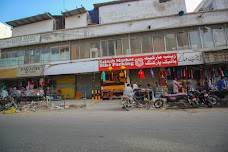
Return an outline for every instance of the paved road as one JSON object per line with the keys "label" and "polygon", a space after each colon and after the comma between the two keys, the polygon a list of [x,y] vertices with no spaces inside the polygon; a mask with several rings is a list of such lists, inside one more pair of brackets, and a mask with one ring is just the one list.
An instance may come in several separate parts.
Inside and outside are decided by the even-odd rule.
{"label": "paved road", "polygon": [[189,152],[228,152],[228,108],[217,108],[209,109],[205,108],[184,110],[152,110],[135,109],[128,112],[122,109],[119,102],[104,101],[97,104],[90,106],[85,109],[67,110],[46,112],[22,113],[7,115],[0,114],[0,152],[31,152],[35,151],[60,152],[85,152],[89,151],[94,152],[125,152],[129,151],[138,152],[176,152],[180,151]]}

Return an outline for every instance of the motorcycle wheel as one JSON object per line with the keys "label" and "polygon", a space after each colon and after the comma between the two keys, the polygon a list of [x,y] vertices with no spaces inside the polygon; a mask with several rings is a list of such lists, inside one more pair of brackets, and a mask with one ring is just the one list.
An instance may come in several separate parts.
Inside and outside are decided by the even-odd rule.
{"label": "motorcycle wheel", "polygon": [[191,106],[194,108],[198,108],[199,107],[199,103],[195,100],[191,100]]}
{"label": "motorcycle wheel", "polygon": [[155,99],[154,106],[155,108],[159,108],[163,106],[164,102],[162,99],[157,99],[156,101]]}
{"label": "motorcycle wheel", "polygon": [[210,101],[212,105],[216,105],[218,102],[218,97],[214,95],[210,95],[209,98]]}
{"label": "motorcycle wheel", "polygon": [[188,100],[186,99],[185,99],[178,100],[181,102],[178,104],[179,108],[184,109],[188,108],[189,106]]}
{"label": "motorcycle wheel", "polygon": [[132,109],[132,105],[130,104],[129,100],[123,100],[123,107],[128,111],[130,111]]}
{"label": "motorcycle wheel", "polygon": [[212,108],[212,104],[209,99],[205,99],[204,102],[209,108]]}

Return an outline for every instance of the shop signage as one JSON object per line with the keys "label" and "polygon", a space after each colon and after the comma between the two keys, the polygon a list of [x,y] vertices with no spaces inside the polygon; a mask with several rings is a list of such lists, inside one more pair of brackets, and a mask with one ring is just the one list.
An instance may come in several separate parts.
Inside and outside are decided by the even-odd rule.
{"label": "shop signage", "polygon": [[31,35],[16,37],[6,39],[2,40],[0,40],[0,49],[3,48],[18,46],[26,45],[30,44],[39,43],[40,41],[40,35],[38,34],[36,35]]}
{"label": "shop signage", "polygon": [[202,52],[187,52],[183,53],[179,53],[177,54],[178,58],[178,64],[179,66],[186,65],[193,65],[204,64],[204,61],[202,56]]}
{"label": "shop signage", "polygon": [[117,70],[132,69],[148,68],[163,67],[174,66],[178,66],[177,54],[175,53],[170,53],[168,54],[155,54],[151,55],[135,56],[128,57],[112,58],[103,59],[99,60],[98,65],[99,63],[99,71]]}
{"label": "shop signage", "polygon": [[18,68],[18,77],[22,77],[23,75],[23,77],[28,76],[39,76],[43,75],[44,71],[44,66],[42,65],[43,66],[37,65],[33,65],[35,66],[27,66]]}

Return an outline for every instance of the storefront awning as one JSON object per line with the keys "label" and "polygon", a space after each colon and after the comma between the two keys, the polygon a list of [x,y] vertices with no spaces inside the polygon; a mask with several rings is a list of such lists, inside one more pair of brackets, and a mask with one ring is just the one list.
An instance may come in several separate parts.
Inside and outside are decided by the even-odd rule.
{"label": "storefront awning", "polygon": [[224,63],[228,63],[228,50],[226,49],[227,50],[212,51],[210,51],[204,52],[205,63],[208,64],[217,64]]}

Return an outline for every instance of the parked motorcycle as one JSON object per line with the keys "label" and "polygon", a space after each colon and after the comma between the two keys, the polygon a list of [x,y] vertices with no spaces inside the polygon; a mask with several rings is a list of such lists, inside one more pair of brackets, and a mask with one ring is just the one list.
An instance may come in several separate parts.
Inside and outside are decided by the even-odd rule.
{"label": "parked motorcycle", "polygon": [[4,99],[0,99],[0,111],[5,110],[7,110],[11,108],[12,107],[13,107],[17,108],[17,106],[14,101],[14,98],[13,98],[10,96]]}
{"label": "parked motorcycle", "polygon": [[163,94],[165,93],[161,94],[160,98],[156,100],[155,99],[154,106],[156,108],[158,108],[162,107],[166,99],[166,103],[172,106],[176,106],[175,105],[183,109],[183,108],[192,107],[190,106],[194,107],[198,107],[198,102],[197,104],[196,99],[194,95],[192,94],[181,93],[173,94]]}
{"label": "parked motorcycle", "polygon": [[206,105],[210,108],[212,108],[212,104],[210,100],[209,96],[206,90],[204,90],[200,92],[197,90],[193,91],[190,92],[192,93],[197,97],[197,101],[200,107],[203,103],[204,104]]}
{"label": "parked motorcycle", "polygon": [[130,97],[126,96],[124,96],[123,98],[122,96],[122,100],[121,98],[122,102],[123,108],[127,110],[128,111],[129,111],[133,108],[136,107],[140,108],[145,107],[148,109],[150,109],[150,105],[147,103],[144,105],[141,104],[138,99],[134,96],[133,95],[132,100]]}
{"label": "parked motorcycle", "polygon": [[209,93],[208,91],[209,97],[213,105],[218,105],[218,104],[222,106],[226,106],[227,105],[228,97],[228,90],[225,90],[225,89],[221,91],[214,90],[210,90]]}

